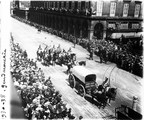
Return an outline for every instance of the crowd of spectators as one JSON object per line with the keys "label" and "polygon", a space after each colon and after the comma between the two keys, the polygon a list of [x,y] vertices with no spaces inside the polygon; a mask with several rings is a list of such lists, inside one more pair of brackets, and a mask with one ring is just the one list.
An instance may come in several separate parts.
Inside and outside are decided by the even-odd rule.
{"label": "crowd of spectators", "polygon": [[26,51],[23,51],[17,43],[15,44],[12,37],[11,46],[11,73],[13,82],[22,101],[22,108],[24,109],[25,115],[28,119],[56,119],[60,118],[63,119],[65,118],[70,119],[74,119],[75,117],[71,112],[71,108],[68,109],[66,105],[63,101],[62,99],[62,95],[56,90],[51,81],[51,79],[50,77],[46,79],[45,78],[44,74],[41,68],[38,68],[37,64],[36,63],[33,59],[28,59],[28,56]]}
{"label": "crowd of spectators", "polygon": [[142,56],[140,54],[136,54],[136,53],[132,51],[134,45],[130,40],[125,44],[117,44],[112,41],[108,40],[94,40],[93,42],[89,43],[87,43],[87,47],[86,48],[88,49],[89,53],[92,48],[94,52],[97,56],[101,57],[100,58],[100,63],[104,62],[106,63],[108,61],[116,63],[118,67],[130,72],[137,75],[142,77],[143,73],[143,71]]}

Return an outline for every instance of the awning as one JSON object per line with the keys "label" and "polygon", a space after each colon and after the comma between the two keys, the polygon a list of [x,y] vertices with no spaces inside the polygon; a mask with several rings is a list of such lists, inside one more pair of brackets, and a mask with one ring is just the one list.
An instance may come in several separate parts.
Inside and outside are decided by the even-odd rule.
{"label": "awning", "polygon": [[140,33],[131,32],[129,33],[112,33],[111,38],[113,39],[117,39],[121,37],[122,35],[126,38],[139,37],[143,34],[139,32]]}

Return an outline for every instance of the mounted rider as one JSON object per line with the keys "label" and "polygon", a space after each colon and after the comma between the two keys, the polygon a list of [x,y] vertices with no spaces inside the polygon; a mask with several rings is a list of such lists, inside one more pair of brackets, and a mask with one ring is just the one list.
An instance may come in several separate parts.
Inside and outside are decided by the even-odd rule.
{"label": "mounted rider", "polygon": [[72,59],[68,60],[67,67],[68,67],[67,72],[67,74],[69,74],[72,67],[72,60],[70,60]]}

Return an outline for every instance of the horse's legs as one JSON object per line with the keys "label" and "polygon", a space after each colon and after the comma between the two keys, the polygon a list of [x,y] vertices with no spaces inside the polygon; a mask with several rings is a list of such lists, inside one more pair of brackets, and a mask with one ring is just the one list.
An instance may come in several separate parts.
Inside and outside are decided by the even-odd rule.
{"label": "horse's legs", "polygon": [[110,97],[109,100],[109,104],[111,100],[111,99]]}
{"label": "horse's legs", "polygon": [[94,103],[94,97],[93,98],[93,95],[91,100],[93,105]]}
{"label": "horse's legs", "polygon": [[110,107],[110,104],[111,98],[108,98],[106,102]]}

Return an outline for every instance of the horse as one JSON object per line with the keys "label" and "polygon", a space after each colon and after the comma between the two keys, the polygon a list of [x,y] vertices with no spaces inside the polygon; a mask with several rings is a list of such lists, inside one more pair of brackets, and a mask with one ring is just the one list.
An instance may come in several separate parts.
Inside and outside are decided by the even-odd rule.
{"label": "horse", "polygon": [[109,100],[109,104],[111,99],[112,100],[114,101],[116,97],[117,92],[117,88],[113,88],[109,87],[103,88],[102,84],[101,86],[100,84],[97,89],[96,87],[96,90],[91,91],[92,99],[93,102],[95,97],[96,100],[99,104],[99,109],[101,107],[105,108],[105,107],[108,103],[107,104],[108,100]]}
{"label": "horse", "polygon": [[106,92],[106,96],[107,96],[109,100],[109,104],[111,100],[115,101],[117,92],[117,88],[108,88],[108,90]]}

